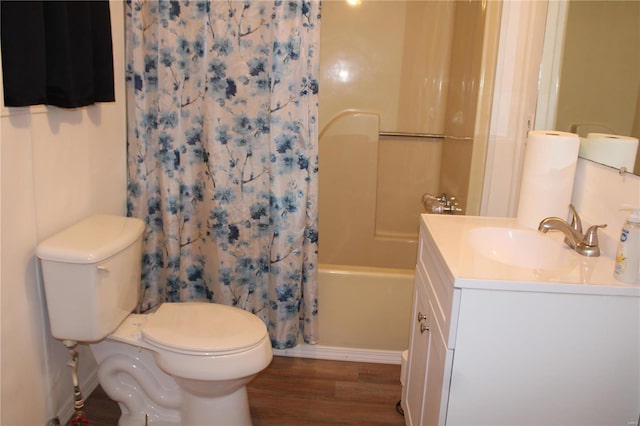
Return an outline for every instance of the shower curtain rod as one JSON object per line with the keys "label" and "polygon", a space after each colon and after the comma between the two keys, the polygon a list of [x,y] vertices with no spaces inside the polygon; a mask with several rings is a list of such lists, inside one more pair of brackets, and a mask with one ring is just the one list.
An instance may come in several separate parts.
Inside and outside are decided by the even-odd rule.
{"label": "shower curtain rod", "polygon": [[384,137],[405,137],[418,138],[439,139],[444,139],[444,135],[440,134],[421,133],[403,132],[379,131],[379,136]]}

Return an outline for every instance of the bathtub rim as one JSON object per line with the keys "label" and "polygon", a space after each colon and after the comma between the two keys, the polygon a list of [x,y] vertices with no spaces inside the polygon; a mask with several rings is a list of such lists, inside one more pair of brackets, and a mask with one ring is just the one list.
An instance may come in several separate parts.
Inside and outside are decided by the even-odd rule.
{"label": "bathtub rim", "polygon": [[318,266],[318,273],[334,274],[339,275],[361,275],[370,277],[375,276],[386,277],[411,278],[415,276],[415,269],[388,268],[353,265],[341,265],[320,263]]}

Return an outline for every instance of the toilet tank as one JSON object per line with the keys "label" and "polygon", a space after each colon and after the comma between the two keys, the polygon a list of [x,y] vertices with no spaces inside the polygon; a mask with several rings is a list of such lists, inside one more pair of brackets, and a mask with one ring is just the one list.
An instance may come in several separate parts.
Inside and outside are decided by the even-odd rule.
{"label": "toilet tank", "polygon": [[52,335],[57,339],[90,342],[99,341],[114,331],[136,306],[140,292],[142,237],[145,225],[141,219],[107,215],[97,215],[88,218],[62,231],[39,244],[36,253],[41,262],[43,283]]}

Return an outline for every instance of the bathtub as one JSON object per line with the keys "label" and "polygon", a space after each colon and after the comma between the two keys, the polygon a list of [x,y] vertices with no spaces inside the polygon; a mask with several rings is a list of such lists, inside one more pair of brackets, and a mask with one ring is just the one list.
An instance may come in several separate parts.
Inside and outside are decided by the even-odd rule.
{"label": "bathtub", "polygon": [[301,344],[294,348],[283,350],[274,350],[275,355],[394,364],[400,364],[402,351],[408,348],[409,339],[410,319],[414,274],[413,270],[329,265],[320,265],[318,280],[319,304],[319,343],[315,345]]}

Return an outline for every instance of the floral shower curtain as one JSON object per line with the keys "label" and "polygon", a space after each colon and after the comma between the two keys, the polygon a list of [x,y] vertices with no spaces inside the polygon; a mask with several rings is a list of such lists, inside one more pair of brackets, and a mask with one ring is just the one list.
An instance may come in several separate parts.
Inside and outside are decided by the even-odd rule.
{"label": "floral shower curtain", "polygon": [[254,313],[266,322],[274,348],[295,347],[299,330],[308,344],[317,342],[317,88],[320,6],[318,1],[132,1],[126,4],[128,136],[128,214],[145,219],[147,226],[144,243],[141,311],[149,310],[165,301],[208,301],[236,306]]}

